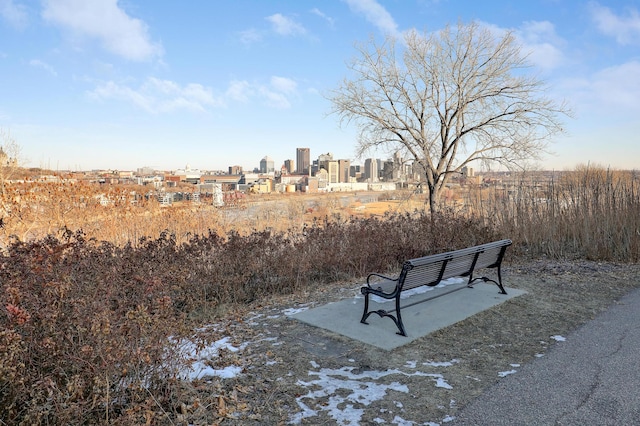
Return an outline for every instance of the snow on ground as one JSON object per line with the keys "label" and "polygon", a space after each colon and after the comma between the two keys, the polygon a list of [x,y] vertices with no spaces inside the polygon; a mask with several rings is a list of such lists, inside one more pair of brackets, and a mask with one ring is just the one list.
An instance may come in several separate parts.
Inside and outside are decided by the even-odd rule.
{"label": "snow on ground", "polygon": [[[379,383],[380,379],[385,377],[420,376],[431,378],[435,387],[452,389],[442,374],[436,373],[428,373],[418,370],[418,361],[408,360],[403,368],[412,371],[404,371],[400,369],[394,369],[383,371],[359,371],[353,366],[347,366],[337,369],[322,368],[315,360],[310,362],[311,368],[308,372],[309,379],[299,378],[297,385],[309,389],[307,393],[298,397],[296,401],[300,410],[290,418],[290,424],[300,424],[303,419],[314,417],[324,412],[339,425],[359,425],[366,407],[375,401],[394,396],[393,392],[409,393],[409,387],[396,381],[388,383]],[[221,350],[236,352],[242,351],[253,342],[248,342],[235,346],[230,343],[230,337],[225,337],[199,349],[197,344],[189,341],[180,341],[179,348],[186,358],[193,361],[189,368],[181,372],[180,378],[190,381],[207,377],[232,378],[242,373],[243,366],[233,365],[218,369],[211,367],[208,362],[218,359]],[[399,426],[419,424],[412,421],[405,420],[399,415],[403,413],[402,403],[395,403],[400,414],[396,414],[391,423]],[[457,359],[443,362],[429,361],[420,364],[432,368],[447,368],[461,361]],[[516,373],[521,364],[510,364],[511,370],[498,372],[499,378]],[[421,425],[436,426],[455,420],[453,416],[447,416],[438,423],[426,422]],[[309,308],[305,305],[295,309],[282,310],[282,315],[290,315]],[[248,321],[257,324],[258,320],[270,319],[269,316],[258,315]],[[261,339],[275,345],[283,344],[274,337]],[[567,339],[557,335],[550,338],[560,342]],[[377,417],[373,421],[380,424],[386,423],[384,419]],[[453,399],[450,406],[455,406]],[[457,281],[446,285],[460,283]],[[272,315],[276,318],[281,315]]]}
{"label": "snow on ground", "polygon": [[[448,278],[450,279],[443,280],[437,285],[432,287],[428,286],[420,286],[413,289],[403,291],[400,296],[401,299],[405,299],[415,295],[423,294],[433,290],[436,288],[443,288],[452,285],[462,284],[467,282],[468,280],[460,277]],[[372,301],[374,301],[377,303],[382,303],[393,302],[395,299],[385,299],[374,295],[370,295]],[[364,297],[360,295],[359,297]]]}
{"label": "snow on ground", "polygon": [[[310,381],[298,380],[298,385],[312,389],[296,399],[301,411],[290,418],[290,424],[300,424],[303,419],[318,416],[322,410],[339,425],[359,425],[366,407],[375,401],[383,399],[388,395],[393,395],[390,391],[409,393],[409,387],[396,381],[386,384],[376,382],[381,378],[389,376],[421,376],[433,378],[436,387],[452,389],[441,374],[427,373],[420,371],[407,372],[397,369],[382,371],[373,370],[354,372],[355,366],[346,366],[339,369],[320,368],[319,371],[309,371],[308,375],[316,379]],[[392,424],[405,425],[412,425],[416,423],[402,420],[397,414]],[[408,365],[410,369],[415,369],[416,361],[409,361]],[[402,413],[402,404],[397,401],[396,406]],[[312,367],[317,368],[319,364],[312,362]],[[378,418],[377,422],[383,421]]]}
{"label": "snow on ground", "polygon": [[179,346],[182,353],[186,359],[192,360],[190,367],[181,372],[180,376],[183,380],[187,380],[191,381],[205,377],[212,377],[231,378],[236,376],[242,371],[242,367],[233,365],[225,367],[221,369],[215,369],[208,365],[209,361],[218,357],[221,349],[233,352],[238,352],[246,347],[246,343],[237,348],[229,343],[230,337],[225,337],[199,350],[196,344],[190,341],[182,341]]}
{"label": "snow on ground", "polygon": [[506,371],[498,372],[498,376],[501,377],[505,377],[509,375],[514,374],[518,371],[514,369]]}

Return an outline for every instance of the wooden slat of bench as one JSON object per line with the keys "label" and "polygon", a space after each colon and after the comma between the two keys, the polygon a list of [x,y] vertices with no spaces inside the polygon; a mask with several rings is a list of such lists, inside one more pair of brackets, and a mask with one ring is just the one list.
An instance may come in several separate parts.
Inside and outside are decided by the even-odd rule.
{"label": "wooden slat of bench", "polygon": [[454,258],[447,263],[447,267],[443,279],[462,276],[463,277],[470,275],[472,272],[474,267],[474,263],[476,259],[476,253],[467,253]]}
{"label": "wooden slat of bench", "polygon": [[487,253],[492,252],[496,254],[506,245],[512,244],[510,240],[501,240],[494,242],[480,245],[444,253],[437,254],[409,260],[408,262],[415,266],[436,262],[449,258],[453,258],[463,256],[469,254],[474,254],[478,252],[483,252]]}
{"label": "wooden slat of bench", "polygon": [[[443,280],[455,277],[464,277],[470,275],[474,265],[475,253],[470,253],[459,257],[454,257],[450,259],[446,259],[433,263],[415,266],[408,272],[404,283],[403,290],[405,290],[424,285],[429,286],[436,286]],[[441,270],[444,265],[444,271]]]}
{"label": "wooden slat of bench", "polygon": [[402,290],[406,290],[425,285],[430,286],[435,286],[440,282],[443,263],[444,261],[437,262],[418,266],[412,266],[406,273]]}
{"label": "wooden slat of bench", "polygon": [[476,266],[476,269],[483,268],[491,267],[495,266],[500,259],[498,257],[504,246],[499,247],[486,249],[484,252],[480,253]]}

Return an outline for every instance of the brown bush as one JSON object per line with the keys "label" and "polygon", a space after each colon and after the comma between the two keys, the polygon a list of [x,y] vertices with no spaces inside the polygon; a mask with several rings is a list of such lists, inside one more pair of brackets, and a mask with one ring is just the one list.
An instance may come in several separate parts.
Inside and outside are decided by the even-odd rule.
{"label": "brown bush", "polygon": [[[184,336],[185,330],[184,313],[175,308],[171,285],[145,270],[143,262],[134,268],[129,267],[125,252],[107,243],[98,244],[84,240],[81,234],[66,234],[63,242],[51,236],[39,241],[27,243],[15,241],[0,260],[1,302],[4,312],[1,318],[0,349],[3,358],[0,369],[0,416],[6,424],[86,424],[108,419],[127,418],[134,421],[133,407],[142,407],[153,413],[158,412],[175,391],[172,381],[186,360],[175,359],[177,351],[172,351],[169,336]],[[150,250],[146,253],[154,258],[157,252]]]}

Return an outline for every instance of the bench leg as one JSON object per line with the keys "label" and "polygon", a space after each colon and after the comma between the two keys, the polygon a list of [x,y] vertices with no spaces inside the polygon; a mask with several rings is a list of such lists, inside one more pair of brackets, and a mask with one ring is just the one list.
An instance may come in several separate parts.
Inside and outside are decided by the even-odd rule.
{"label": "bench leg", "polygon": [[362,289],[361,292],[364,295],[365,299],[363,314],[361,319],[360,322],[364,324],[369,324],[365,321],[371,313],[374,313],[368,311],[369,303],[369,293]]}
{"label": "bench leg", "polygon": [[467,285],[468,287],[472,287],[474,282],[478,280],[482,280],[484,282],[492,282],[498,286],[501,294],[507,294],[506,290],[502,284],[501,269],[499,266],[497,269],[498,281],[495,280],[485,276],[476,278],[473,278],[471,275]]}
{"label": "bench leg", "polygon": [[507,293],[502,284],[501,269],[500,265],[499,267],[498,265],[498,272],[497,270],[498,276],[498,282],[496,283],[500,289],[502,294],[507,294]]}
{"label": "bench leg", "polygon": [[365,301],[363,313],[362,317],[360,322],[368,325],[366,321],[369,316],[374,313],[381,317],[386,317],[391,318],[399,330],[396,334],[403,336],[407,336],[406,335],[400,312],[400,295],[398,294],[396,298],[396,316],[392,315],[387,311],[382,309],[374,311],[369,311],[369,293],[364,290],[361,291],[365,297]]}
{"label": "bench leg", "polygon": [[399,293],[396,297],[396,312],[397,318],[391,317],[394,321],[399,330],[400,331],[395,333],[406,337],[406,334],[402,320],[401,314],[400,299],[400,295]]}

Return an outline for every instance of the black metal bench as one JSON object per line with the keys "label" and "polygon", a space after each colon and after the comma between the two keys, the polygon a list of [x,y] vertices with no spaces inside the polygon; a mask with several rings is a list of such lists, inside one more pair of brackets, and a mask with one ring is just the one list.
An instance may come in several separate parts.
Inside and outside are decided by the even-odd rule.
{"label": "black metal bench", "polygon": [[[390,317],[399,329],[398,335],[406,336],[400,309],[430,300],[473,285],[476,281],[493,282],[498,286],[501,294],[507,294],[502,284],[501,265],[507,247],[513,243],[507,239],[449,252],[408,260],[404,262],[401,272],[397,278],[392,278],[376,273],[371,273],[367,278],[367,285],[360,289],[365,298],[364,311],[360,322],[365,324],[368,317],[374,313],[382,317]],[[402,292],[422,286],[436,286],[443,280],[454,277],[468,277],[468,281],[466,286],[447,291],[430,298],[402,306],[400,302]],[[387,299],[395,299],[395,310],[375,310],[369,311],[369,295],[374,295]],[[497,281],[485,276],[474,278],[473,273],[479,269],[497,269]],[[395,317],[392,312],[396,313]]]}

